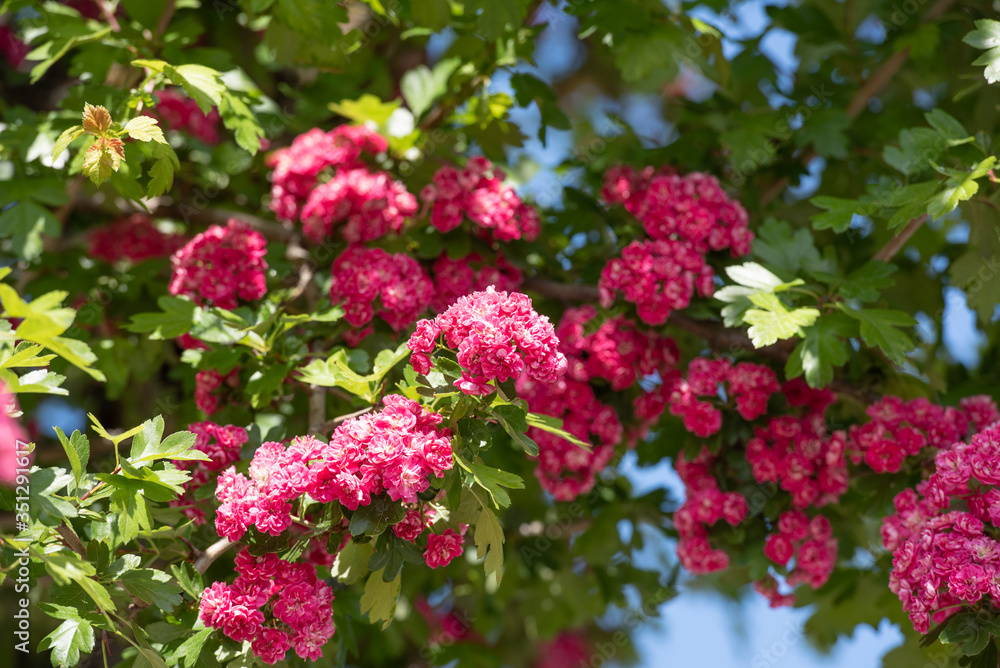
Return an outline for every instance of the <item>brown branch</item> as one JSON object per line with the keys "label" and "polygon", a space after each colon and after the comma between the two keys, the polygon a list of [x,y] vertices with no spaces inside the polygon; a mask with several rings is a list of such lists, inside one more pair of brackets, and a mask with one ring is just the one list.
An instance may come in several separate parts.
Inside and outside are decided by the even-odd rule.
{"label": "brown branch", "polygon": [[309,433],[319,433],[326,423],[326,400],[327,388],[322,386],[310,385],[308,423],[308,429]]}
{"label": "brown branch", "polygon": [[[867,106],[871,99],[880,93],[904,65],[908,58],[910,50],[908,46],[888,57],[879,68],[857,91],[848,104],[846,111],[848,115],[852,120],[856,119]],[[760,207],[764,207],[783,192],[789,183],[788,177],[783,177],[763,193],[760,200]],[[948,10],[955,0],[939,0],[921,17],[921,23],[926,23],[938,18]],[[816,154],[815,151],[808,151],[802,155],[802,162],[807,165]]]}
{"label": "brown branch", "polygon": [[199,574],[203,574],[211,565],[216,560],[231,547],[239,544],[227,538],[220,538],[217,542],[208,547],[194,563],[194,568]]}
{"label": "brown branch", "polygon": [[895,236],[888,241],[875,255],[872,259],[888,263],[902,248],[929,217],[926,213],[913,219]]}
{"label": "brown branch", "polygon": [[314,433],[324,434],[324,435],[331,431],[337,426],[346,420],[360,416],[370,412],[374,409],[374,406],[370,406],[354,412],[338,416],[327,421]]}
{"label": "brown branch", "polygon": [[56,530],[67,546],[86,560],[87,558],[87,550],[72,528],[65,522],[57,526]]}

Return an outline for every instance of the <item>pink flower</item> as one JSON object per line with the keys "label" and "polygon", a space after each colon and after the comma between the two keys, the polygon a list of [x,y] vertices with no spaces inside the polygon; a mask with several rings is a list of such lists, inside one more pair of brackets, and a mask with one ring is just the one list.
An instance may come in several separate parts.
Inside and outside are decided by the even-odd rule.
{"label": "pink flower", "polygon": [[789,537],[782,534],[770,534],[765,541],[764,554],[775,563],[782,566],[786,565],[792,557],[794,553],[794,545]]}
{"label": "pink flower", "polygon": [[205,232],[199,234],[171,257],[173,272],[169,288],[171,294],[188,296],[198,304],[211,303],[223,309],[234,309],[238,304],[237,298],[249,301],[260,299],[266,293],[265,272],[268,266],[264,258],[266,254],[266,241],[261,234],[253,230],[246,224],[233,219],[226,227],[212,226]]}
{"label": "pink flower", "polygon": [[428,567],[437,568],[446,566],[454,559],[464,552],[463,537],[451,529],[447,529],[441,534],[428,534],[428,544],[423,556]]}
{"label": "pink flower", "polygon": [[[520,375],[522,369],[533,379],[549,382],[563,374],[566,368],[566,357],[557,350],[559,342],[547,317],[538,315],[533,309],[529,297],[519,293],[498,292],[491,288],[463,297],[432,321],[421,321],[408,343],[411,350],[419,354],[431,352],[437,337],[429,338],[438,331],[446,346],[457,350],[458,363],[463,367],[462,379],[455,384],[467,394],[484,394],[489,392],[487,384],[493,380],[502,382]],[[418,358],[417,365],[423,369],[426,362],[423,358]]]}
{"label": "pink flower", "polygon": [[153,258],[168,257],[185,244],[186,240],[181,234],[165,234],[157,228],[152,218],[145,214],[136,213],[117,219],[108,225],[93,228],[88,235],[88,252],[91,258],[109,262],[114,262],[125,259],[135,263]]}

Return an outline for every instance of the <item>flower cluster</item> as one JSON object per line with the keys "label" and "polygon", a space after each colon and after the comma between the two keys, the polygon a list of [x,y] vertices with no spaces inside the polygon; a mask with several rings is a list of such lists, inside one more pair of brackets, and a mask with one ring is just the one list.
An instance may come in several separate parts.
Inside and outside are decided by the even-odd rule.
{"label": "flower cluster", "polygon": [[[776,532],[769,534],[765,542],[764,553],[775,564],[786,568],[794,557],[795,565],[784,580],[791,586],[807,584],[815,590],[826,583],[836,563],[838,542],[832,535],[832,528],[829,521],[820,514],[811,518],[802,511],[790,510],[781,514],[778,519]],[[785,605],[790,596],[778,594],[775,589],[771,598],[768,594],[772,591],[767,580],[759,583],[758,590],[770,599],[772,608]]]}
{"label": "flower cluster", "polygon": [[361,332],[353,333],[349,341],[356,342],[371,332],[372,328],[366,326],[372,319],[378,306],[378,315],[396,331],[406,328],[426,309],[434,293],[433,283],[416,260],[403,253],[391,254],[379,248],[366,249],[360,246],[350,246],[334,262],[331,269],[332,279],[330,290],[331,301],[335,304],[342,303],[345,310],[345,320],[354,327],[361,328]]}
{"label": "flower cluster", "polygon": [[517,386],[518,396],[527,401],[531,411],[559,418],[563,421],[562,428],[585,443],[593,444],[590,451],[576,445],[559,436],[534,427],[529,429],[528,434],[539,446],[538,464],[535,474],[543,488],[559,501],[569,501],[591,490],[596,482],[596,474],[606,467],[615,454],[615,447],[622,439],[623,428],[614,409],[598,402],[589,383],[562,377],[553,383],[541,383],[522,375]]}
{"label": "flower cluster", "polygon": [[285,562],[272,553],[256,558],[244,549],[236,558],[237,576],[231,586],[217,581],[202,592],[199,607],[200,617],[206,626],[219,629],[227,636],[239,643],[250,641],[253,653],[266,663],[272,665],[282,660],[291,647],[303,659],[318,660],[323,654],[323,648],[335,632],[332,609],[333,593],[329,586],[317,578],[315,568],[309,564]]}
{"label": "flower cluster", "polygon": [[686,308],[696,288],[702,296],[710,296],[714,292],[713,271],[705,262],[707,252],[729,249],[734,257],[749,254],[753,237],[748,226],[748,217],[742,206],[728,197],[713,176],[697,172],[682,176],[667,169],[655,171],[650,167],[637,171],[627,166],[617,166],[607,170],[602,195],[608,205],[621,204],[641,222],[650,240],[633,242],[605,266],[599,284],[602,303],[607,307],[613,303],[616,291],[621,291],[627,301],[635,304],[640,318],[649,324],[660,325],[668,319],[672,310]]}
{"label": "flower cluster", "polygon": [[638,379],[658,373],[664,375],[677,364],[680,355],[674,339],[654,333],[639,330],[632,321],[620,316],[606,318],[599,322],[596,308],[587,305],[566,310],[556,330],[556,335],[560,341],[560,350],[566,355],[568,364],[567,377],[581,382],[597,378],[605,379],[616,392],[632,386]]}
{"label": "flower cluster", "polygon": [[700,254],[729,248],[734,258],[750,253],[753,234],[749,229],[747,213],[741,205],[727,196],[714,176],[699,172],[693,172],[682,176],[670,170],[655,171],[649,166],[638,172],[629,166],[613,166],[606,171],[602,196],[609,205],[621,204],[642,223],[648,236],[655,240],[677,239],[683,241]]}
{"label": "flower cluster", "polygon": [[216,370],[200,370],[196,375],[195,391],[194,395],[196,407],[209,416],[213,414],[219,410],[222,397],[224,390],[223,385],[233,389],[239,386],[238,373],[237,368],[227,374],[223,374]]}
{"label": "flower cluster", "polygon": [[621,291],[626,301],[636,305],[638,315],[645,322],[652,325],[661,325],[668,319],[672,311],[688,307],[696,289],[701,296],[711,296],[714,291],[714,271],[705,263],[704,256],[683,242],[668,239],[652,241],[634,241],[624,248],[620,257],[611,259],[603,269],[598,283],[601,303],[606,309],[614,303],[616,291]]}
{"label": "flower cluster", "polygon": [[473,253],[462,258],[452,259],[444,252],[433,264],[433,274],[436,291],[430,305],[433,311],[438,312],[443,311],[456,302],[459,298],[472,292],[485,290],[490,286],[502,291],[513,291],[519,288],[523,279],[521,272],[498,253],[495,266],[491,266],[477,254]]}
{"label": "flower cluster", "polygon": [[899,494],[894,501],[896,513],[884,520],[881,532],[884,546],[893,552],[893,568],[890,578],[890,588],[900,599],[916,631],[927,633],[931,622],[939,623],[964,607],[977,604],[984,599],[994,608],[1000,600],[1000,544],[995,537],[1000,526],[1000,425],[994,424],[974,435],[969,443],[959,442],[936,453],[934,471],[927,480]]}
{"label": "flower cluster", "polygon": [[249,301],[261,298],[266,292],[265,272],[268,266],[264,259],[267,250],[265,238],[246,224],[232,218],[226,226],[212,226],[191,240],[171,257],[173,273],[169,288],[170,294],[187,296],[199,304],[210,303],[224,309],[233,309],[238,305],[237,297]]}
{"label": "flower cluster", "polygon": [[17,469],[22,467],[18,466],[17,458],[24,455],[18,450],[18,441],[27,442],[28,438],[24,430],[18,421],[10,415],[17,410],[16,401],[13,395],[9,393],[5,385],[0,381],[0,484],[14,487],[17,477]]}
{"label": "flower cluster", "polygon": [[492,286],[485,291],[476,292],[463,297],[433,320],[421,320],[407,344],[413,353],[411,362],[418,373],[427,373],[431,367],[429,353],[433,352],[437,340],[441,336],[448,347],[457,350],[457,358],[464,375],[454,384],[467,394],[482,395],[491,393],[490,381],[502,382],[520,377],[522,371],[537,381],[550,382],[565,372],[567,359],[558,350],[558,340],[547,317],[538,315],[533,309],[530,298],[518,292],[497,292]]}
{"label": "flower cluster", "polygon": [[195,499],[194,493],[210,481],[212,474],[233,465],[239,460],[242,446],[249,440],[247,429],[231,425],[222,426],[209,421],[189,424],[188,430],[195,434],[196,438],[193,448],[202,452],[210,457],[210,461],[188,460],[173,460],[178,469],[190,470],[192,476],[184,486],[184,495],[170,502],[169,506],[183,508],[182,512],[196,524],[204,524],[206,515],[204,509]]}
{"label": "flower cluster", "polygon": [[8,25],[4,25],[0,27],[0,51],[8,61],[13,68],[19,68],[27,55],[31,50]]}
{"label": "flower cluster", "polygon": [[392,528],[397,537],[401,538],[410,542],[415,542],[416,540],[431,523],[436,514],[434,509],[431,505],[426,505],[422,508],[416,508],[408,509],[403,519]]}
{"label": "flower cluster", "polygon": [[408,218],[417,212],[417,203],[415,197],[407,191],[404,185],[385,172],[372,172],[366,167],[357,167],[352,169],[339,169],[330,180],[313,188],[301,212],[304,234],[315,241],[320,242],[331,234],[336,224],[343,223],[341,230],[344,239],[350,242],[363,242],[377,239],[391,232],[399,233]]}
{"label": "flower cluster", "polygon": [[451,529],[446,529],[440,534],[428,534],[427,546],[423,554],[426,565],[433,569],[446,566],[454,559],[463,554],[464,550],[464,532],[458,533]]}
{"label": "flower cluster", "polygon": [[277,442],[263,443],[252,459],[248,477],[230,468],[220,476],[216,495],[221,504],[216,517],[216,528],[219,535],[238,541],[252,524],[262,533],[278,535],[292,524],[292,501],[305,494],[322,503],[337,501],[351,510],[370,504],[374,495],[385,494],[394,501],[417,503],[417,495],[429,487],[428,475],[441,477],[453,464],[449,429],[439,427],[443,416],[424,409],[417,403],[398,395],[388,395],[383,400],[384,410],[347,420],[336,429],[328,444],[311,437],[296,437],[288,448]]}
{"label": "flower cluster", "polygon": [[186,243],[186,239],[180,234],[165,234],[157,228],[152,218],[145,214],[137,213],[117,219],[109,224],[92,229],[88,236],[88,253],[91,258],[108,262],[114,262],[124,259],[134,262],[140,262],[147,259],[170,256]]}
{"label": "flower cluster", "polygon": [[[533,664],[533,668],[574,668],[593,665],[595,656],[593,644],[588,631],[584,629],[562,631],[552,638],[540,641],[536,648],[536,658]],[[600,654],[595,655],[603,658],[606,650],[602,649]]]}
{"label": "flower cluster", "polygon": [[819,507],[836,501],[848,488],[848,474],[845,460],[846,438],[841,430],[828,435],[823,414],[811,413],[803,417],[788,415],[772,418],[766,426],[757,428],[754,437],[746,443],[746,457],[755,480],[760,483],[774,482],[791,495],[791,502],[796,508]]}
{"label": "flower cluster", "polygon": [[503,184],[504,173],[483,156],[474,156],[468,160],[464,170],[449,166],[443,167],[433,176],[433,183],[424,187],[420,194],[423,201],[431,205],[430,223],[441,232],[447,232],[459,227],[465,215],[475,224],[491,232],[494,238],[501,241],[509,241],[524,238],[529,241],[534,240],[540,231],[540,219],[536,210],[521,201],[513,189]]}
{"label": "flower cluster", "polygon": [[751,421],[766,413],[769,397],[780,389],[775,374],[770,368],[749,362],[734,364],[726,358],[715,359],[700,357],[691,361],[685,378],[677,370],[665,376],[662,384],[654,391],[639,397],[635,402],[636,414],[643,419],[655,419],[668,404],[671,414],[682,418],[686,429],[703,438],[719,432],[722,422],[722,412],[712,403],[721,401],[720,395],[733,402],[736,410],[746,420]]}
{"label": "flower cluster", "polygon": [[205,144],[213,145],[219,142],[218,128],[220,117],[219,112],[214,108],[206,115],[194,100],[181,93],[178,88],[170,88],[158,92],[159,103],[155,107],[153,111],[170,129],[185,131]]}
{"label": "flower cluster", "polygon": [[[863,425],[853,425],[850,430],[849,453],[853,462],[858,465],[862,460],[877,473],[891,473],[898,472],[907,456],[915,456],[925,447],[944,448],[963,438],[967,432],[968,420],[962,410],[954,407],[941,407],[921,397],[907,402],[898,397],[886,396],[870,406],[866,411],[871,421]],[[978,404],[966,402],[975,411]],[[980,417],[984,414],[980,407],[975,416]]]}
{"label": "flower cluster", "polygon": [[[376,155],[388,149],[387,141],[365,125],[342,125],[328,132],[315,128],[297,137],[289,147],[273,152],[268,161],[273,168],[270,206],[278,218],[290,221],[301,219],[306,235],[319,242],[332,233],[336,225],[343,223],[342,234],[348,242],[369,241],[401,230],[407,218],[417,212],[417,201],[401,182],[394,180],[388,173],[370,169],[361,158],[365,154]],[[324,172],[332,172],[327,181]]]}
{"label": "flower cluster", "polygon": [[716,459],[704,448],[699,455],[689,462],[681,452],[675,464],[675,468],[685,486],[685,503],[675,512],[673,521],[680,538],[677,551],[681,565],[692,573],[703,574],[726,569],[729,564],[729,556],[724,550],[712,548],[708,536],[708,528],[723,519],[731,526],[737,526],[746,518],[748,509],[745,497],[737,491],[723,492],[711,471]]}

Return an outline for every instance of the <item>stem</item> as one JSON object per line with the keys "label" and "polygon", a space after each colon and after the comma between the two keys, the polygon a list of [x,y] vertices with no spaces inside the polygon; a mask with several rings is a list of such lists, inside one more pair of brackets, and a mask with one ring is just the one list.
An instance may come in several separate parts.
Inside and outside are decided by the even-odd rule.
{"label": "stem", "polygon": [[[100,481],[92,488],[80,498],[80,505],[94,492],[98,489],[105,485],[105,481]],[[112,472],[112,475],[118,474],[122,469],[119,463]],[[116,460],[118,456],[117,449],[117,444],[115,448]]]}
{"label": "stem", "polygon": [[929,217],[926,213],[913,219],[895,236],[888,241],[883,248],[876,253],[873,259],[888,262],[895,256]]}
{"label": "stem", "polygon": [[372,411],[375,406],[370,406],[354,412],[338,416],[324,423],[316,433],[325,434],[346,420],[360,416]]}
{"label": "stem", "polygon": [[321,386],[314,385],[310,385],[308,431],[311,433],[320,433],[326,423],[326,388]]}
{"label": "stem", "polygon": [[226,538],[222,538],[208,547],[194,563],[194,569],[200,574],[204,574],[213,562],[231,547],[238,544]]}

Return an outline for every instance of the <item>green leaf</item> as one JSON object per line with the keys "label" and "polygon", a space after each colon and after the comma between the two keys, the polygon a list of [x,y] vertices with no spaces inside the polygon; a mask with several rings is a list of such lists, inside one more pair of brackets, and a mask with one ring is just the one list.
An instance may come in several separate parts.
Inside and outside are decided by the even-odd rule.
{"label": "green leaf", "polygon": [[905,354],[913,350],[914,345],[909,336],[900,331],[896,327],[911,327],[917,323],[909,314],[898,310],[876,309],[853,310],[846,307],[842,309],[847,315],[860,321],[860,334],[867,346],[880,348],[893,362],[900,364],[906,361]]}
{"label": "green leaf", "polygon": [[413,543],[400,538],[390,531],[386,531],[379,535],[375,551],[370,558],[368,569],[372,571],[382,571],[385,582],[392,582],[400,573],[404,562],[416,564],[423,564],[424,562],[421,550]]}
{"label": "green leaf", "polygon": [[206,628],[198,631],[193,635],[188,638],[170,654],[168,658],[171,665],[180,666],[183,668],[194,668],[197,664],[203,648],[206,642],[213,632],[212,628]]}
{"label": "green leaf", "polygon": [[445,27],[450,23],[452,16],[450,4],[447,0],[412,0],[411,16],[422,25],[434,31],[437,31]]}
{"label": "green leaf", "polygon": [[861,207],[859,201],[827,196],[818,196],[808,200],[818,208],[825,209],[826,213],[818,214],[812,218],[812,227],[817,230],[832,229],[837,233],[843,233],[849,228],[855,214],[860,211]]}
{"label": "green leaf", "polygon": [[817,309],[805,307],[788,310],[776,295],[769,293],[757,293],[750,296],[750,300],[759,308],[747,310],[743,317],[745,322],[751,326],[747,332],[754,346],[758,348],[773,344],[780,340],[802,335],[802,329],[814,323],[820,314]]}
{"label": "green leaf", "polygon": [[343,100],[339,103],[332,103],[328,105],[331,111],[359,123],[372,122],[379,126],[384,126],[393,112],[401,106],[401,101],[395,100],[383,103],[381,99],[373,95],[365,93],[357,101],[351,100]]}
{"label": "green leaf", "polygon": [[90,653],[95,643],[95,635],[90,622],[82,619],[66,619],[57,628],[40,642],[38,647],[39,651],[52,650],[51,659],[53,666],[67,668],[75,666],[79,663],[81,653]]}
{"label": "green leaf", "polygon": [[482,420],[475,418],[463,418],[458,421],[458,426],[459,434],[463,442],[467,444],[472,448],[474,452],[488,449],[492,444],[492,437],[490,432]]}
{"label": "green leaf", "polygon": [[563,424],[563,420],[546,415],[534,413],[528,413],[526,417],[526,421],[529,427],[534,427],[558,436],[577,446],[589,451],[592,446],[588,443],[575,436],[562,428]]}
{"label": "green leaf", "polygon": [[991,638],[991,629],[987,626],[979,623],[975,612],[957,614],[954,618],[949,619],[947,625],[938,637],[943,643],[960,645],[961,653],[967,656],[979,654],[985,649]]}
{"label": "green leaf", "polygon": [[845,110],[830,107],[817,109],[794,135],[796,145],[802,147],[813,146],[817,154],[826,158],[842,159],[846,157],[850,142],[846,132],[852,120]]}
{"label": "green leaf", "polygon": [[138,141],[146,142],[153,141],[163,144],[167,144],[162,130],[158,125],[158,121],[154,118],[147,116],[137,116],[131,120],[124,126],[123,131],[127,133],[129,137]]}
{"label": "green leaf", "polygon": [[48,69],[71,49],[78,45],[99,40],[110,34],[112,30],[110,25],[90,33],[73,35],[59,43],[50,42],[44,46],[43,55],[39,55],[36,50],[29,54],[32,60],[44,59],[32,68],[30,75],[30,83],[34,84],[38,82]]}
{"label": "green leaf", "polygon": [[258,120],[249,107],[239,96],[227,90],[223,90],[219,107],[219,112],[224,126],[234,132],[234,137],[238,145],[252,155],[256,154],[260,148],[262,139],[265,133]]}
{"label": "green leaf", "polygon": [[487,575],[494,573],[496,577],[497,585],[499,585],[502,577],[504,560],[503,549],[505,538],[503,530],[495,513],[484,506],[476,523],[474,537],[477,549],[477,558],[485,558],[484,568]]}
{"label": "green leaf", "polygon": [[126,327],[127,331],[140,333],[149,332],[149,338],[155,340],[176,338],[190,331],[197,306],[191,300],[170,296],[161,296],[157,301],[158,306],[162,309],[162,313],[141,313],[133,315],[130,322]]}
{"label": "green leaf", "polygon": [[150,420],[145,421],[133,438],[129,458],[134,462],[148,449],[155,449],[161,441],[164,429],[164,421],[160,415]]}
{"label": "green leaf", "polygon": [[177,585],[167,573],[154,569],[140,569],[128,571],[119,578],[123,586],[136,597],[164,611],[169,611],[182,601],[181,587]]}
{"label": "green leaf", "polygon": [[897,266],[873,259],[861,267],[851,272],[846,278],[838,291],[845,299],[857,299],[863,302],[870,302],[878,300],[881,294],[881,290],[892,285],[894,281],[889,277],[897,270]]}
{"label": "green leaf", "polygon": [[490,467],[482,464],[465,462],[462,458],[456,456],[456,460],[460,466],[471,473],[475,481],[488,492],[497,508],[509,506],[511,500],[504,487],[511,489],[524,489],[524,481],[515,474]]}
{"label": "green leaf", "polygon": [[367,581],[360,602],[360,609],[362,614],[367,614],[371,623],[382,622],[381,629],[386,628],[392,619],[401,584],[401,576],[397,576],[394,580],[388,583],[384,581],[382,570],[371,573]]}
{"label": "green leaf", "polygon": [[510,436],[512,440],[516,443],[530,456],[537,456],[539,451],[537,443],[526,435],[528,427],[525,411],[517,406],[506,404],[493,407],[492,414]]}
{"label": "green leaf", "polygon": [[371,503],[367,506],[362,506],[355,510],[350,520],[350,531],[353,536],[363,535],[379,535],[389,527],[401,521],[405,516],[406,510],[400,502],[393,501],[386,495],[378,495],[371,498]]}
{"label": "green leaf", "polygon": [[433,106],[436,100],[446,93],[448,80],[460,63],[459,59],[454,58],[444,60],[436,64],[433,70],[425,65],[419,65],[405,73],[400,82],[400,90],[414,117],[418,118]]}
{"label": "green leaf", "polygon": [[57,425],[54,429],[70,463],[73,474],[75,487],[79,487],[86,473],[86,468],[89,462],[90,452],[89,438],[77,430],[68,438]]}
{"label": "green leaf", "polygon": [[80,125],[74,125],[61,133],[54,144],[51,153],[51,158],[53,162],[66,150],[73,141],[84,133],[84,128]]}
{"label": "green leaf", "polygon": [[117,172],[123,159],[123,151],[120,140],[113,138],[101,137],[86,150],[84,160],[82,164],[82,174],[99,186],[110,178],[112,174]]}
{"label": "green leaf", "polygon": [[518,0],[465,0],[465,11],[467,15],[477,17],[478,30],[488,42],[498,38],[508,26],[516,27],[520,25],[525,14],[526,5]]}
{"label": "green leaf", "polygon": [[815,245],[811,231],[806,228],[794,229],[786,222],[769,218],[757,229],[753,244],[753,254],[775,269],[789,275],[797,275],[804,271],[815,270],[823,265],[823,261]]}
{"label": "green leaf", "polygon": [[218,107],[221,103],[223,94],[226,90],[219,72],[207,66],[196,64],[187,64],[175,67],[171,65],[165,65],[163,69],[164,75],[174,83],[181,85],[190,97],[196,102],[203,113],[207,115],[214,107]]}
{"label": "green leaf", "polygon": [[950,143],[962,143],[973,139],[958,120],[946,112],[938,108],[925,113],[925,119],[944,139]]}
{"label": "green leaf", "polygon": [[174,171],[180,166],[176,154],[170,146],[155,145],[153,155],[156,159],[149,171],[150,180],[147,185],[147,197],[159,197],[172,187]]}
{"label": "green leaf", "polygon": [[332,576],[347,585],[357,583],[368,571],[368,564],[374,550],[372,542],[360,543],[350,540],[337,555],[336,559],[331,569]]}
{"label": "green leaf", "polygon": [[964,42],[975,48],[988,50],[977,58],[972,64],[977,66],[981,65],[986,66],[985,77],[988,83],[995,83],[1000,80],[1000,37],[1000,23],[993,20],[983,19],[975,21],[976,30],[972,31],[963,38]]}
{"label": "green leaf", "polygon": [[20,258],[30,261],[37,259],[41,254],[43,247],[42,234],[57,237],[60,233],[61,227],[59,221],[52,212],[36,203],[31,201],[22,201],[0,213],[0,237],[11,239],[15,254]]}
{"label": "green leaf", "polygon": [[938,218],[950,212],[962,201],[968,200],[978,192],[979,185],[976,180],[988,173],[997,160],[993,155],[979,162],[968,174],[963,173],[948,179],[946,189],[931,199],[926,211],[934,218]]}
{"label": "green leaf", "polygon": [[785,370],[786,378],[791,379],[804,374],[809,387],[820,388],[829,385],[834,377],[834,369],[847,363],[849,354],[847,346],[841,337],[849,337],[857,326],[852,327],[852,322],[841,314],[835,313],[818,319],[815,324],[805,329],[803,339],[793,351],[786,364]]}

